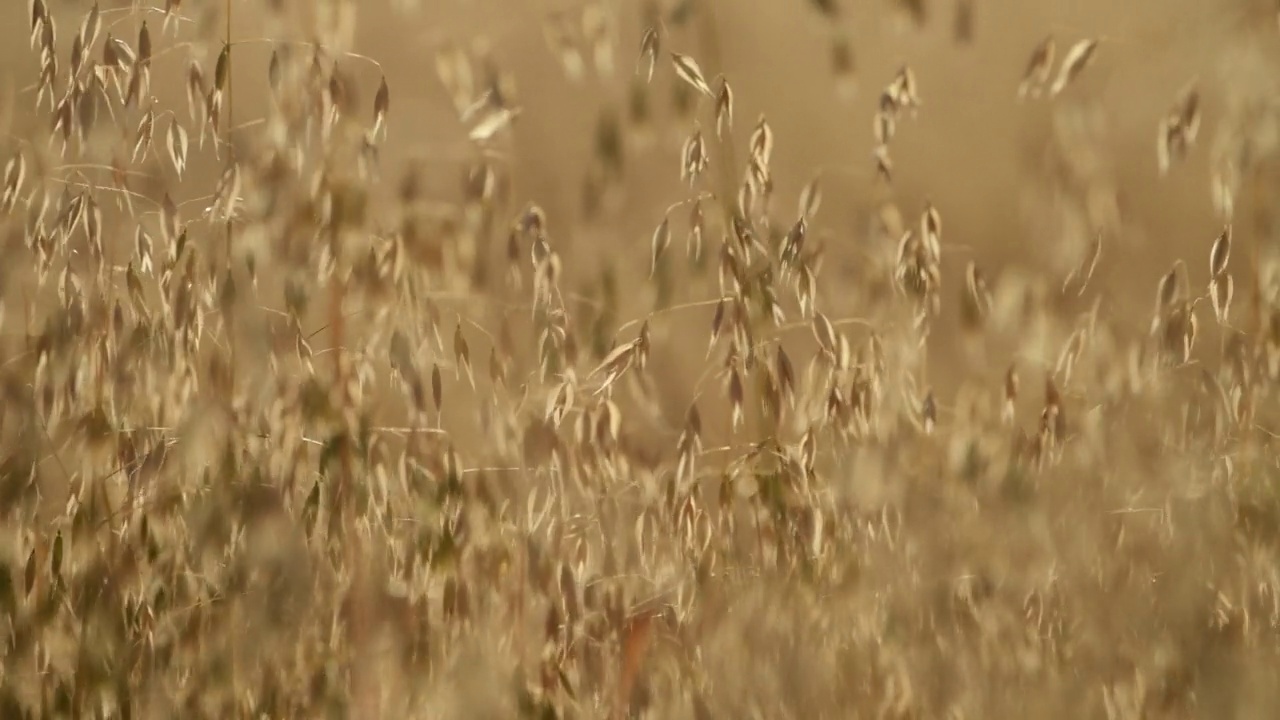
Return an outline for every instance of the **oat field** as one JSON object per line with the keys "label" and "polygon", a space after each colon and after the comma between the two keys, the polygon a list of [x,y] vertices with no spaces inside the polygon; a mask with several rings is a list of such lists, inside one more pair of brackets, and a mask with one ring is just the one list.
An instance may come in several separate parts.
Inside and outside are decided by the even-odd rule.
{"label": "oat field", "polygon": [[177,0],[5,0],[0,22],[0,718],[1051,719],[1275,718],[1280,712],[1280,1],[1266,0]]}

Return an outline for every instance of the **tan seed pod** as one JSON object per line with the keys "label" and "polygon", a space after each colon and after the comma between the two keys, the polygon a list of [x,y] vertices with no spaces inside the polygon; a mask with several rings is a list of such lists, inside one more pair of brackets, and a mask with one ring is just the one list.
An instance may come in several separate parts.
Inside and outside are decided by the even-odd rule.
{"label": "tan seed pod", "polygon": [[154,105],[140,118],[135,135],[132,158],[135,164],[149,153],[153,142],[155,116]]}
{"label": "tan seed pod", "polygon": [[992,303],[991,295],[985,277],[973,261],[969,261],[966,270],[966,300],[964,308],[970,322],[976,325],[982,322],[989,314]]}
{"label": "tan seed pod", "polygon": [[7,213],[13,209],[20,197],[24,185],[26,174],[26,161],[24,155],[18,151],[6,164],[4,172],[3,188],[0,192],[0,212]]}
{"label": "tan seed pod", "polygon": [[1215,277],[1225,272],[1230,256],[1232,233],[1232,225],[1228,222],[1211,247],[1210,260],[1210,277]]}
{"label": "tan seed pod", "polygon": [[924,241],[924,247],[928,253],[929,260],[935,264],[941,261],[941,238],[942,222],[940,214],[931,202],[926,202],[926,208],[921,219],[922,237]]}
{"label": "tan seed pod", "polygon": [[881,144],[876,146],[873,152],[873,159],[875,163],[876,176],[887,184],[892,182],[893,163],[887,145]]}
{"label": "tan seed pod", "polygon": [[433,401],[438,413],[442,412],[443,388],[443,384],[441,372],[438,364],[433,364],[431,379],[431,388]]}
{"label": "tan seed pod", "polygon": [[702,257],[703,237],[705,232],[703,212],[700,201],[696,200],[691,205],[689,224],[689,234],[687,240],[687,254],[696,261]]}
{"label": "tan seed pod", "polygon": [[401,330],[395,329],[390,340],[389,357],[391,366],[406,384],[412,384],[417,373],[414,362],[412,348],[407,338]]}
{"label": "tan seed pod", "polygon": [[935,397],[932,389],[927,391],[922,403],[921,414],[925,435],[932,435],[937,422],[937,407]]}
{"label": "tan seed pod", "polygon": [[500,387],[507,388],[507,370],[506,365],[502,361],[495,346],[491,351],[489,359],[489,367],[490,381],[495,388]]}
{"label": "tan seed pod", "polygon": [[708,357],[721,335],[726,314],[726,299],[722,297],[717,304],[713,317],[711,333],[707,353]]}
{"label": "tan seed pod", "polygon": [[744,388],[742,379],[736,366],[730,371],[729,386],[728,390],[731,403],[731,427],[735,431],[743,424],[744,416],[743,410],[744,396]]}
{"label": "tan seed pod", "polygon": [[697,91],[708,97],[713,97],[713,93],[707,83],[697,62],[691,57],[677,53],[671,52],[671,56],[677,75]]}
{"label": "tan seed pod", "polygon": [[894,79],[887,88],[886,92],[892,99],[898,108],[914,110],[919,107],[921,103],[918,92],[918,85],[913,70],[907,65],[902,65]]}
{"label": "tan seed pod", "polygon": [[469,348],[462,330],[461,321],[455,327],[455,333],[453,338],[455,362],[456,363],[455,374],[456,376],[459,369],[466,373],[470,385],[474,391],[475,385],[473,372],[470,360]]}
{"label": "tan seed pod", "polygon": [[655,230],[651,239],[651,268],[650,279],[656,273],[659,261],[665,252],[671,241],[671,233],[669,216],[664,216],[663,220]]}
{"label": "tan seed pod", "polygon": [[164,232],[165,240],[172,248],[178,237],[179,216],[177,207],[170,195],[166,193],[163,199],[161,209],[161,226]]}
{"label": "tan seed pod", "polygon": [[1201,120],[1200,103],[1200,96],[1194,82],[1182,91],[1177,103],[1171,112],[1171,116],[1177,117],[1179,126],[1182,130],[1188,145],[1193,144],[1197,136]]}
{"label": "tan seed pod", "polygon": [[82,22],[79,33],[81,39],[86,50],[92,47],[95,43],[101,27],[101,17],[99,3],[95,0],[93,6]]}
{"label": "tan seed pod", "polygon": [[374,107],[374,125],[373,132],[375,135],[381,132],[385,129],[386,117],[390,107],[389,88],[385,76],[381,80],[380,85],[375,96]]}
{"label": "tan seed pod", "polygon": [[605,376],[597,393],[606,392],[619,377],[635,363],[637,355],[636,351],[640,340],[634,340],[614,348],[594,370],[588,376],[588,380],[600,374]]}
{"label": "tan seed pod", "polygon": [[708,157],[704,140],[700,128],[696,128],[685,142],[682,151],[681,179],[688,182],[690,186],[694,185],[705,170],[708,164]]}
{"label": "tan seed pod", "polygon": [[230,46],[224,46],[219,55],[215,65],[215,69],[213,89],[220,91],[225,91],[229,77],[230,67]]}
{"label": "tan seed pod", "polygon": [[767,167],[771,159],[774,143],[773,131],[762,113],[750,137],[749,145],[752,158],[758,160],[761,166]]}
{"label": "tan seed pod", "polygon": [[635,364],[638,369],[643,371],[647,366],[647,362],[651,347],[651,331],[649,321],[646,319],[643,323],[636,339],[635,360]]}
{"label": "tan seed pod", "polygon": [[812,327],[814,335],[822,349],[833,359],[837,358],[838,346],[837,336],[833,326],[827,317],[822,312],[816,312],[812,322]]}
{"label": "tan seed pod", "polygon": [[656,27],[647,27],[642,37],[640,54],[637,65],[637,73],[644,69],[646,83],[651,82],[661,44],[661,37]]}
{"label": "tan seed pod", "polygon": [[1042,91],[1049,78],[1056,53],[1056,42],[1052,36],[1047,36],[1034,49],[1025,69],[1017,91],[1018,97],[1023,99],[1036,96]]}
{"label": "tan seed pod", "polygon": [[479,119],[468,133],[469,138],[478,143],[483,143],[489,140],[500,131],[509,126],[512,122],[521,112],[521,108],[501,108],[486,104],[483,111],[479,113]]}
{"label": "tan seed pod", "polygon": [[83,36],[79,34],[74,37],[71,52],[71,74],[73,78],[78,77],[83,66],[86,56],[86,50]]}
{"label": "tan seed pod", "polygon": [[1217,275],[1211,280],[1209,290],[1210,298],[1215,316],[1219,323],[1224,326],[1228,323],[1230,306],[1234,296],[1234,281],[1230,274],[1224,272]]}
{"label": "tan seed pod", "polygon": [[184,173],[186,167],[189,145],[189,141],[186,128],[173,117],[170,122],[166,137],[166,148],[169,159],[179,177]]}
{"label": "tan seed pod", "polygon": [[193,62],[188,68],[186,88],[189,117],[203,125],[207,109],[205,98],[208,92],[203,74],[198,64]]}
{"label": "tan seed pod", "polygon": [[1095,39],[1085,39],[1077,42],[1070,48],[1064,56],[1062,63],[1050,89],[1050,95],[1056,97],[1081,73],[1094,58],[1099,42]]}
{"label": "tan seed pod", "polygon": [[877,145],[887,145],[894,137],[896,130],[896,122],[894,113],[881,109],[875,115],[873,121],[873,136]]}
{"label": "tan seed pod", "polygon": [[1156,299],[1157,312],[1161,312],[1171,308],[1173,304],[1177,301],[1180,291],[1178,279],[1178,269],[1176,265],[1169,272],[1162,277],[1157,289],[1157,301]]}
{"label": "tan seed pod", "polygon": [[794,392],[795,386],[795,378],[793,366],[781,345],[777,349],[775,364],[775,373],[777,377],[780,393],[788,403],[794,405],[795,396]]}
{"label": "tan seed pod", "polygon": [[1090,254],[1079,267],[1075,268],[1067,277],[1063,285],[1063,293],[1075,288],[1077,296],[1082,295],[1090,282],[1102,255],[1102,233],[1100,232],[1095,235]]}
{"label": "tan seed pod", "polygon": [[178,16],[178,11],[180,8],[182,0],[166,0],[164,11],[165,16],[162,31],[167,31],[171,23],[175,23]]}
{"label": "tan seed pod", "polygon": [[797,299],[802,317],[812,315],[814,311],[814,301],[816,290],[816,278],[812,269],[808,263],[804,263],[800,267],[797,277],[796,289]]}
{"label": "tan seed pod", "polygon": [[802,189],[799,198],[799,216],[810,222],[816,214],[821,205],[822,199],[822,190],[819,176],[814,176]]}
{"label": "tan seed pod", "polygon": [[779,262],[785,270],[797,262],[803,250],[807,232],[807,223],[802,216],[792,227],[784,237],[779,247]]}
{"label": "tan seed pod", "polygon": [[1004,407],[1003,416],[1007,422],[1012,421],[1016,402],[1019,390],[1019,377],[1016,369],[1016,365],[1011,364],[1006,372],[1004,386]]}
{"label": "tan seed pod", "polygon": [[279,49],[273,49],[268,66],[268,86],[274,99],[279,102],[283,88],[283,69]]}
{"label": "tan seed pod", "polygon": [[718,137],[723,138],[726,132],[732,130],[734,111],[734,97],[732,89],[725,78],[721,77],[717,89],[715,103],[716,131]]}

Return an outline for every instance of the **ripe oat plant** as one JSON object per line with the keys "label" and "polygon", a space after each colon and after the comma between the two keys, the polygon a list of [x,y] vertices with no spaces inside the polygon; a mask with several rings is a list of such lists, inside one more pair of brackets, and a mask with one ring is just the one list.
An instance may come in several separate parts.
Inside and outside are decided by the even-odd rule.
{"label": "ripe oat plant", "polygon": [[1280,68],[1280,10],[1272,0],[1171,0],[1163,3],[937,0],[726,2],[715,0],[15,0],[0,7],[0,518],[0,716],[7,718],[1272,718],[1280,711]]}

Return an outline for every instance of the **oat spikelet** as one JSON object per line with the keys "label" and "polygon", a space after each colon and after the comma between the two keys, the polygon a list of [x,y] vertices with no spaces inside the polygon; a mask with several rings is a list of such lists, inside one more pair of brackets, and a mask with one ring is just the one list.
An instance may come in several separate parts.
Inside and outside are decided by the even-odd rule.
{"label": "oat spikelet", "polygon": [[7,213],[13,209],[20,198],[26,176],[26,161],[24,155],[20,152],[16,152],[6,164],[4,171],[3,186],[0,190],[0,212]]}
{"label": "oat spikelet", "polygon": [[640,73],[643,68],[646,83],[651,82],[661,45],[661,37],[657,28],[653,27],[647,27],[642,37],[640,55],[638,59],[636,72]]}
{"label": "oat spikelet", "polygon": [[732,130],[734,111],[734,97],[732,89],[725,78],[721,77],[717,90],[715,100],[716,133],[718,138],[723,138],[727,132]]}
{"label": "oat spikelet", "polygon": [[702,258],[703,239],[705,232],[702,206],[700,200],[695,200],[691,205],[689,221],[689,231],[686,242],[688,256],[696,261]]}
{"label": "oat spikelet", "polygon": [[1049,79],[1056,53],[1056,43],[1054,37],[1051,35],[1044,38],[1034,49],[1029,59],[1018,87],[1017,93],[1019,98],[1038,97],[1044,90],[1045,86]]}
{"label": "oat spikelet", "polygon": [[833,326],[828,318],[822,312],[816,312],[812,322],[812,327],[814,335],[823,351],[832,359],[837,358],[837,337]]}
{"label": "oat spikelet", "polygon": [[474,376],[471,363],[469,348],[465,336],[462,331],[462,323],[459,321],[455,328],[455,332],[453,340],[454,348],[454,354],[456,366],[455,371],[455,376],[460,371],[465,371],[470,386],[474,391],[475,387]]}
{"label": "oat spikelet", "polygon": [[1004,401],[1003,405],[1002,418],[1006,424],[1011,424],[1014,418],[1016,402],[1019,390],[1019,378],[1015,364],[1011,364],[1007,370],[1005,375],[1004,386]]}
{"label": "oat spikelet", "polygon": [[1193,83],[1182,91],[1177,101],[1159,122],[1157,133],[1157,159],[1159,175],[1163,176],[1167,174],[1173,163],[1184,158],[1195,142],[1200,124],[1200,101],[1198,91]]}
{"label": "oat spikelet", "polygon": [[659,261],[665,252],[671,241],[670,221],[669,216],[664,216],[663,220],[655,230],[651,240],[651,268],[650,279],[656,273]]}
{"label": "oat spikelet", "polygon": [[179,177],[183,175],[186,167],[189,147],[189,139],[185,127],[175,118],[170,121],[166,137],[166,148],[169,159]]}
{"label": "oat spikelet", "polygon": [[707,97],[713,97],[713,92],[707,83],[697,62],[691,57],[674,52],[670,52],[677,75],[692,87]]}
{"label": "oat spikelet", "polygon": [[921,406],[921,417],[923,426],[923,430],[926,435],[932,435],[936,426],[937,420],[937,406],[933,390],[929,389],[926,393]]}
{"label": "oat spikelet", "polygon": [[1063,59],[1058,72],[1050,89],[1050,95],[1056,97],[1091,63],[1095,56],[1099,41],[1095,39],[1085,39],[1077,42],[1069,48]]}
{"label": "oat spikelet", "polygon": [[1068,293],[1074,291],[1077,296],[1083,295],[1096,270],[1102,254],[1103,239],[1101,231],[1095,235],[1090,253],[1082,262],[1080,266],[1073,269],[1063,283],[1063,292]]}
{"label": "oat spikelet", "polygon": [[438,414],[442,413],[443,389],[443,382],[439,364],[433,364],[431,379],[431,384],[432,398]]}
{"label": "oat spikelet", "polygon": [[86,50],[92,48],[96,41],[99,32],[101,28],[101,17],[99,3],[95,0],[90,12],[86,16],[83,21],[78,35],[82,42]]}
{"label": "oat spikelet", "polygon": [[1212,245],[1209,260],[1210,264],[1209,269],[1211,277],[1217,276],[1225,272],[1230,256],[1232,236],[1232,226],[1228,222]]}
{"label": "oat spikelet", "polygon": [[682,151],[681,179],[688,182],[691,187],[695,184],[707,167],[709,161],[705,142],[700,128],[696,128],[685,142]]}
{"label": "oat spikelet", "polygon": [[744,402],[744,385],[738,369],[734,367],[730,373],[728,390],[731,403],[731,426],[734,431],[738,430],[742,425],[744,420],[743,406]]}
{"label": "oat spikelet", "polygon": [[722,297],[717,304],[713,317],[711,332],[706,355],[708,358],[711,352],[714,348],[721,334],[726,316],[726,299]]}
{"label": "oat spikelet", "polygon": [[375,96],[374,107],[374,126],[372,132],[374,136],[385,133],[386,117],[390,107],[390,98],[389,89],[385,76],[381,80],[380,85]]}
{"label": "oat spikelet", "polygon": [[1234,283],[1233,278],[1229,273],[1223,272],[1214,276],[1210,283],[1209,294],[1215,317],[1221,325],[1227,325],[1229,318],[1229,312],[1234,294]]}
{"label": "oat spikelet", "polygon": [[768,167],[774,147],[774,136],[771,127],[762,113],[749,139],[749,146],[752,158],[756,160],[764,167]]}
{"label": "oat spikelet", "polygon": [[814,176],[802,189],[799,198],[799,216],[811,222],[821,206],[822,198],[822,188],[819,176]]}

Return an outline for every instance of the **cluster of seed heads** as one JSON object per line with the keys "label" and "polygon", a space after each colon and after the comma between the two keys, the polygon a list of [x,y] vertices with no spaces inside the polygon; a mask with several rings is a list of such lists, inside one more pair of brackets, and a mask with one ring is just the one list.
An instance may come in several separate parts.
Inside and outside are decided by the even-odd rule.
{"label": "cluster of seed heads", "polygon": [[[1126,317],[1132,244],[1127,223],[1107,222],[1096,157],[1053,198],[1072,222],[1078,188],[1085,219],[1070,266],[1048,273],[966,245],[972,215],[890,152],[935,129],[919,92],[936,86],[921,56],[901,63],[865,108],[855,102],[854,3],[812,0],[805,12],[828,33],[831,83],[873,129],[873,202],[821,169],[797,169],[777,110],[720,50],[718,20],[734,8],[698,0],[565,3],[535,12],[564,87],[601,102],[587,161],[554,167],[557,183],[540,183],[524,155],[553,110],[495,31],[437,36],[426,51],[458,143],[443,151],[394,98],[390,60],[353,53],[355,1],[265,5],[275,29],[317,22],[309,37],[234,38],[233,2],[76,8],[74,37],[58,38],[72,10],[30,0],[31,123],[0,136],[0,243],[22,273],[0,270],[0,512],[14,530],[0,540],[0,716],[225,717],[986,717],[1001,714],[1004,692],[1060,698],[1112,720],[1217,711],[1247,667],[1275,667],[1280,612],[1279,515],[1273,486],[1280,386],[1280,265],[1258,256],[1258,227],[1233,216],[1243,187],[1260,187],[1269,126],[1221,147],[1212,169],[1219,224],[1205,277],[1180,260],[1157,281],[1155,309]],[[1069,130],[1078,124],[1093,64],[1120,62],[1090,37],[1059,50],[1051,34],[1033,48],[1015,95]],[[1186,171],[1218,89],[1200,80],[1187,84],[1157,125],[1156,177]],[[978,2],[954,0],[949,37],[960,47],[979,44]],[[892,7],[923,31],[941,3],[897,0]],[[585,189],[578,207],[555,192],[575,172]],[[1056,239],[1048,223],[1026,240],[1034,256]],[[663,182],[633,182],[652,163]],[[618,50],[639,44],[634,69]]]}

